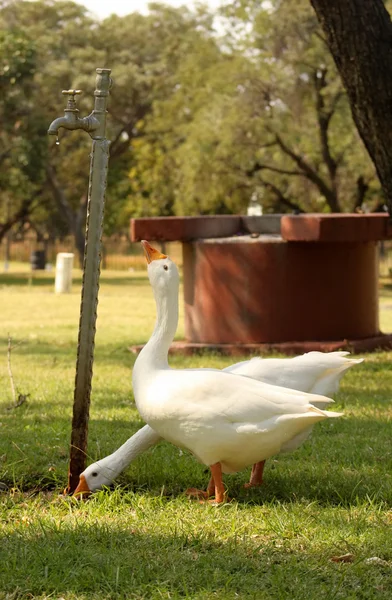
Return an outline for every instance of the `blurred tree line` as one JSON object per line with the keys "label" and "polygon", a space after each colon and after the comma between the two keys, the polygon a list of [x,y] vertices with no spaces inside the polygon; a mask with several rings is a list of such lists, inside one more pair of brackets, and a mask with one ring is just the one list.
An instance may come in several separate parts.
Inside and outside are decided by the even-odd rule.
{"label": "blurred tree line", "polygon": [[152,3],[147,17],[134,12],[125,17],[112,16],[102,21],[95,20],[84,7],[69,1],[39,0],[0,0],[0,241],[9,230],[22,231],[27,224],[35,230],[39,238],[74,235],[79,252],[83,251],[90,141],[86,132],[60,130],[60,146],[46,133],[51,120],[63,114],[65,103],[60,90],[79,87],[85,92],[77,101],[82,117],[92,111],[96,67],[111,68],[114,81],[109,108],[108,137],[112,140],[105,219],[105,234],[127,229],[130,216],[230,213],[245,212],[252,192],[259,195],[265,212],[352,212],[365,204],[371,209],[380,203],[380,187],[373,168],[353,123],[347,98],[309,0],[272,0],[267,3],[254,0],[234,0],[215,15],[202,6],[193,11]]}

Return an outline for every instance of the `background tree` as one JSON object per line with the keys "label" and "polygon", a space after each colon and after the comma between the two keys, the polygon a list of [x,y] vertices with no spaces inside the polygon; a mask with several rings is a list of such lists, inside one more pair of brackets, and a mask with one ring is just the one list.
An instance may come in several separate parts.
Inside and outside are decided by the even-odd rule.
{"label": "background tree", "polygon": [[[22,112],[18,129],[23,135],[23,149],[20,143],[17,149],[18,160],[23,159],[29,184],[35,184],[35,192],[20,188],[26,201],[35,195],[38,200],[26,219],[37,232],[39,237],[71,232],[75,233],[70,221],[73,205],[72,200],[67,200],[67,206],[59,204],[57,197],[50,186],[51,176],[56,167],[56,159],[49,150],[50,141],[47,135],[48,126],[52,118],[63,112],[61,89],[70,87],[73,58],[72,52],[77,53],[78,49],[84,46],[92,22],[86,17],[84,8],[71,2],[31,2],[17,1],[4,5],[0,12],[0,23],[2,28],[14,35],[21,30],[34,48],[35,69],[30,81],[29,93],[24,106],[21,102]],[[63,197],[67,199],[67,186],[77,190],[79,181],[74,172],[79,163],[74,162],[74,167],[69,170],[67,182],[62,190]],[[7,110],[7,121],[15,124],[15,117]],[[69,156],[58,153],[65,168]],[[19,179],[23,174],[23,168],[17,168]],[[75,154],[71,159],[75,162]]]}
{"label": "background tree", "polygon": [[[36,55],[34,43],[26,36],[22,30],[15,29],[10,31],[0,31],[0,185],[0,241],[12,226],[27,219],[32,210],[32,206],[40,187],[40,175],[35,169],[37,156],[28,140],[29,127],[24,118],[29,113],[32,82],[36,67]],[[38,154],[42,149],[42,143],[37,149]]]}
{"label": "background tree", "polygon": [[[33,2],[17,0],[0,9],[0,25],[9,31],[23,30],[28,38],[34,40],[35,56],[35,70],[31,85],[32,89],[28,112],[24,114],[23,122],[29,132],[25,139],[34,149],[45,145],[46,153],[36,157],[36,171],[45,173],[45,182],[41,197],[40,211],[30,215],[30,224],[41,232],[46,223],[54,235],[64,232],[72,233],[81,258],[84,246],[84,222],[86,210],[87,178],[91,140],[84,132],[60,132],[60,147],[55,146],[45,132],[52,119],[64,113],[64,99],[61,94],[61,89],[80,88],[86,92],[78,104],[82,114],[89,114],[93,105],[93,76],[96,66],[111,67],[115,81],[110,101],[109,137],[112,141],[111,148],[105,224],[105,229],[108,234],[125,224],[124,208],[131,189],[128,174],[133,162],[130,142],[141,135],[141,124],[151,109],[153,103],[165,96],[171,84],[171,77],[187,47],[186,36],[197,37],[197,28],[203,26],[202,21],[189,11],[172,9],[161,5],[152,5],[150,14],[146,16],[134,13],[122,18],[113,16],[101,22],[93,20],[83,6],[67,1],[52,2],[48,0]],[[8,122],[14,122],[12,115],[8,112]],[[37,123],[44,124],[44,130],[38,128]]]}
{"label": "background tree", "polygon": [[365,203],[372,207],[378,200],[378,185],[373,168],[353,124],[347,98],[316,17],[308,0],[275,0],[260,5],[259,0],[235,0],[222,11],[219,22],[202,6],[193,11],[152,4],[149,15],[132,14],[97,21],[80,5],[67,0],[16,0],[0,4],[0,163],[0,237],[12,228],[30,225],[41,239],[73,234],[79,254],[83,255],[90,139],[86,132],[60,132],[60,147],[47,134],[48,124],[63,113],[65,103],[60,90],[79,87],[85,92],[78,102],[82,116],[90,113],[93,105],[94,71],[97,66],[112,68],[114,81],[109,110],[108,136],[112,140],[105,220],[105,234],[127,230],[129,216],[156,214],[196,214],[244,212],[254,190],[260,194],[265,211],[350,211]]}
{"label": "background tree", "polygon": [[[154,104],[152,113],[146,118],[144,138],[135,146],[136,167],[131,173],[138,183],[136,191],[140,207],[149,206],[153,214],[159,205],[155,198],[165,197],[164,205],[178,213],[243,212],[253,190],[263,191],[263,205],[267,210],[353,211],[366,200],[373,203],[378,189],[373,168],[363,148],[351,119],[349,107],[339,76],[323,39],[319,25],[306,0],[268,3],[268,7],[249,0],[231,3],[225,10],[229,33],[222,38],[204,36],[185,56],[173,80],[172,93]],[[162,178],[163,170],[169,175]]]}

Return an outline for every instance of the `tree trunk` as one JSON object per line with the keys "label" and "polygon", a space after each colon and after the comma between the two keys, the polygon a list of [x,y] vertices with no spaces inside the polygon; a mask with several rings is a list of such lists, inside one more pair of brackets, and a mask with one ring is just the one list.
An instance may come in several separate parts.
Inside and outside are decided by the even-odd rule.
{"label": "tree trunk", "polygon": [[83,268],[84,261],[85,243],[85,230],[86,224],[87,204],[88,198],[86,193],[81,197],[79,207],[76,213],[75,218],[75,230],[74,234],[75,240],[75,245],[77,249],[79,258],[80,267]]}
{"label": "tree trunk", "polygon": [[74,235],[76,249],[77,249],[80,266],[83,269],[85,237],[85,224],[87,204],[87,195],[82,196],[78,210],[74,212],[68,201],[62,188],[58,180],[57,179],[55,170],[49,163],[46,168],[47,180],[52,191],[56,203],[60,212],[66,220],[69,230]]}
{"label": "tree trunk", "polygon": [[35,193],[31,196],[23,201],[21,208],[13,215],[11,216],[8,215],[5,221],[0,223],[0,244],[2,239],[6,236],[13,226],[17,224],[24,223],[29,216],[32,210],[33,201],[40,192],[40,191]]}
{"label": "tree trunk", "polygon": [[390,16],[386,9],[382,0],[310,0],[324,31],[327,43],[332,54],[346,89],[355,123],[362,139],[374,164],[388,203],[390,213],[392,213],[392,25]]}

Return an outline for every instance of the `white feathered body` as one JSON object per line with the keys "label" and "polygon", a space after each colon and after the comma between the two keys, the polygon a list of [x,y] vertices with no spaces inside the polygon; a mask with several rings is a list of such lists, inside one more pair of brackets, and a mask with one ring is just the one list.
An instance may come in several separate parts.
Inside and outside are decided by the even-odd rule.
{"label": "white feathered body", "polygon": [[200,462],[210,465],[220,462],[224,473],[235,472],[280,452],[284,446],[310,426],[328,417],[339,416],[340,413],[324,412],[310,403],[328,404],[330,399],[258,382],[249,378],[208,370],[178,370],[166,369],[150,370],[148,357],[144,361],[142,352],[135,365],[133,383],[137,407],[142,417],[160,436],[178,446],[189,449]]}

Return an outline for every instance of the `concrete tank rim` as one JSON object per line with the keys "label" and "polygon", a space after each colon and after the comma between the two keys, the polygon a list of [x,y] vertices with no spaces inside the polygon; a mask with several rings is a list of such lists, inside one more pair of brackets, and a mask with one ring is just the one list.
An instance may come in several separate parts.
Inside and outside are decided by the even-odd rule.
{"label": "concrete tank rim", "polygon": [[193,240],[200,244],[206,245],[217,244],[221,245],[228,244],[233,244],[248,243],[252,244],[259,243],[287,243],[280,234],[275,234],[263,233],[256,236],[251,234],[238,235],[227,237],[208,238]]}

